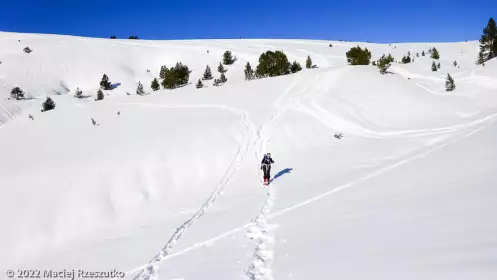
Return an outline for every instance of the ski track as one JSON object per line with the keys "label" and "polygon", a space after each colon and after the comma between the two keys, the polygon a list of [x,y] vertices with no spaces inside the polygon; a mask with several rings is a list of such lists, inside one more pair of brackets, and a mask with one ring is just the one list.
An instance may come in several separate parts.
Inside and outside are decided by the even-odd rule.
{"label": "ski track", "polygon": [[[303,89],[296,92],[293,107],[293,109],[306,114],[314,118],[325,125],[327,127],[336,130],[340,130],[352,132],[359,136],[371,138],[387,138],[410,137],[415,137],[440,134],[453,132],[479,124],[495,117],[497,113],[469,122],[456,125],[436,128],[431,129],[383,131],[383,132],[369,130],[358,125],[350,122],[333,114],[320,106],[310,97],[304,96],[303,94],[308,91],[306,86]],[[313,83],[316,88],[320,87],[320,83]],[[338,72],[337,78],[339,78],[340,72]],[[316,76],[317,81],[320,76]],[[306,102],[309,105],[305,105]]]}
{"label": "ski track", "polygon": [[[425,157],[434,152],[444,147],[468,137],[478,132],[487,126],[483,125],[465,134],[451,139],[432,148],[408,158],[399,161],[382,168],[361,178],[337,187],[331,190],[283,209],[271,214],[267,211],[270,207],[266,208],[263,220],[264,222],[278,217],[287,213],[315,202],[355,186],[368,180],[377,177],[394,169],[415,160]],[[196,243],[176,253],[168,255],[164,260],[176,257],[182,255],[191,251],[214,243],[217,241],[236,233],[254,226],[254,222],[248,223],[201,242]],[[490,117],[483,118],[479,123],[484,122],[490,122],[494,123],[497,114],[495,114]],[[272,201],[267,200],[267,205],[272,207],[272,203],[274,203],[275,193],[273,193]],[[126,273],[127,274],[136,272],[140,268],[136,268]],[[274,239],[266,239],[274,243]]]}
{"label": "ski track", "polygon": [[[306,86],[298,90],[294,90],[300,79],[298,79],[288,86],[284,93],[278,97],[274,104],[277,110],[267,124],[262,124],[257,131],[253,123],[249,120],[246,112],[229,106],[212,104],[186,105],[169,104],[165,105],[146,103],[118,103],[122,105],[133,105],[166,108],[215,108],[224,109],[240,115],[242,121],[250,133],[250,139],[240,147],[235,159],[223,178],[209,198],[200,208],[197,213],[180,226],[159,253],[145,265],[136,268],[126,273],[128,275],[139,272],[133,279],[151,280],[155,278],[159,263],[176,256],[184,254],[192,250],[199,248],[242,230],[246,230],[245,237],[256,242],[251,263],[245,271],[245,274],[249,280],[273,280],[271,267],[274,257],[274,231],[277,226],[268,224],[267,221],[314,202],[378,176],[414,160],[424,157],[452,143],[474,134],[484,127],[480,127],[468,133],[454,138],[414,156],[397,162],[382,168],[359,179],[353,181],[274,213],[271,213],[276,197],[276,190],[269,185],[267,196],[257,217],[250,223],[244,225],[202,242],[196,243],[176,253],[171,254],[172,247],[181,237],[188,228],[204,214],[208,207],[214,203],[224,188],[235,176],[245,155],[251,146],[258,147],[255,152],[258,161],[266,149],[267,140],[264,134],[265,126],[274,123],[287,109],[294,109],[307,114],[321,122],[328,127],[335,129],[339,127],[351,130],[362,136],[373,138],[410,137],[452,132],[475,126],[494,119],[497,115],[496,113],[474,121],[457,125],[425,130],[414,130],[379,132],[369,130],[339,118],[315,103],[313,99],[304,95],[309,90]],[[319,80],[322,75],[317,75],[313,87],[320,88]],[[284,103],[285,99],[289,99],[289,103]],[[339,71],[335,78],[339,78]]]}
{"label": "ski track", "polygon": [[[249,280],[260,280],[258,279],[273,280],[271,268],[274,256],[273,248],[275,239],[273,233],[276,227],[272,225],[268,225],[266,221],[266,216],[270,213],[276,198],[276,191],[271,185],[266,186],[267,192],[267,196],[257,217],[252,222],[245,233],[245,237],[256,242],[256,246],[252,255],[253,257],[251,263],[245,271],[245,274]],[[277,112],[272,116],[267,124],[261,124],[258,134],[259,138],[259,149],[255,154],[257,161],[257,168],[260,170],[259,160],[265,152],[266,146],[268,140],[265,136],[264,131],[265,127],[272,124],[284,113],[281,104],[282,100],[291,92],[300,79],[298,79],[289,85],[285,91],[280,95],[274,103]],[[245,226],[241,228],[247,228]]]}
{"label": "ski track", "polygon": [[210,105],[206,104],[200,105],[165,105],[145,103],[117,103],[121,105],[134,105],[150,107],[169,108],[221,108],[239,114],[242,121],[246,127],[249,134],[244,137],[250,138],[241,145],[235,158],[220,182],[216,187],[210,196],[193,216],[187,220],[179,227],[176,230],[169,240],[154,258],[153,258],[146,264],[134,269],[126,274],[128,275],[137,271],[140,271],[133,279],[149,280],[156,279],[156,275],[158,271],[158,265],[165,260],[172,250],[174,244],[178,242],[184,233],[199,219],[204,215],[207,210],[217,199],[221,194],[223,190],[234,178],[243,160],[245,155],[251,146],[260,138],[260,134],[256,136],[254,124],[250,121],[246,112],[232,107],[220,105]]}
{"label": "ski track", "polygon": [[272,187],[268,187],[267,197],[259,214],[247,229],[245,236],[251,240],[255,240],[257,244],[254,251],[252,263],[248,267],[245,272],[246,276],[251,280],[257,280],[262,279],[273,280],[271,267],[274,256],[273,248],[275,239],[272,233],[275,230],[276,226],[267,224],[267,217],[273,207],[276,196],[276,190]]}

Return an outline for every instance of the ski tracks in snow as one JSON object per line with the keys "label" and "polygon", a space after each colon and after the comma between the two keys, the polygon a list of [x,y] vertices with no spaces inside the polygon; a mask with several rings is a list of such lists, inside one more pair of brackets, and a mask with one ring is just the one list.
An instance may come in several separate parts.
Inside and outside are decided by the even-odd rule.
{"label": "ski tracks in snow", "polygon": [[260,140],[261,134],[256,134],[256,130],[254,125],[249,119],[245,111],[222,105],[165,105],[145,103],[120,103],[120,105],[135,105],[149,107],[172,108],[218,108],[227,110],[239,114],[242,121],[246,127],[248,132],[244,137],[244,142],[240,147],[232,163],[220,182],[216,187],[209,197],[201,206],[197,212],[180,226],[176,230],[167,243],[163,247],[155,257],[150,260],[147,264],[134,269],[126,274],[136,273],[136,271],[141,271],[132,279],[151,280],[156,279],[159,264],[163,262],[171,252],[174,244],[178,242],[185,232],[198,220],[203,216],[208,209],[217,199],[221,194],[223,190],[234,178],[241,165],[244,158],[250,147]]}
{"label": "ski tracks in snow", "polygon": [[276,191],[273,187],[268,187],[267,197],[258,216],[247,229],[245,235],[248,238],[256,241],[256,246],[253,254],[253,258],[252,262],[246,270],[245,273],[250,280],[257,280],[262,279],[269,280],[273,280],[271,268],[274,255],[273,251],[274,241],[274,237],[272,233],[275,230],[276,226],[267,223],[267,217],[273,207],[276,196]]}

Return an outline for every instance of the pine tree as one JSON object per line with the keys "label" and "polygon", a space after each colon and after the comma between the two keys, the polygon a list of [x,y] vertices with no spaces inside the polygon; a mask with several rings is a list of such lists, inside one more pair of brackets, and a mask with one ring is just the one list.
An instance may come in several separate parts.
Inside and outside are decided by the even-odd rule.
{"label": "pine tree", "polygon": [[402,61],[401,59],[402,63],[406,64],[411,62],[411,60],[410,56],[403,56]]}
{"label": "pine tree", "polygon": [[453,63],[454,67],[457,67],[457,61],[454,61]]}
{"label": "pine tree", "polygon": [[392,55],[390,53],[386,58],[388,63],[393,63],[394,61],[394,59]]}
{"label": "pine tree", "polygon": [[102,90],[100,88],[97,92],[97,99],[95,100],[103,100],[104,98],[104,94]]}
{"label": "pine tree", "polygon": [[79,87],[78,86],[75,92],[75,97],[79,98],[83,98],[83,94],[82,89],[81,91]]}
{"label": "pine tree", "polygon": [[227,79],[224,73],[222,73],[219,80],[221,83],[226,83],[227,81]]}
{"label": "pine tree", "polygon": [[231,51],[225,51],[225,53],[223,55],[223,63],[226,65],[230,65],[234,63],[236,59],[236,57],[233,57]]}
{"label": "pine tree", "polygon": [[417,51],[416,56],[417,57],[419,57],[419,53]]}
{"label": "pine tree", "polygon": [[213,79],[212,73],[210,68],[209,65],[207,65],[205,70],[203,76],[202,80],[209,80]]}
{"label": "pine tree", "polygon": [[484,53],[480,51],[478,57],[478,59],[476,63],[477,64],[484,66],[485,66],[485,57]]}
{"label": "pine tree", "polygon": [[425,52],[423,50],[421,55],[424,56],[425,56]]}
{"label": "pine tree", "polygon": [[490,18],[487,25],[483,30],[483,33],[480,40],[479,39],[480,45],[480,50],[478,60],[479,64],[483,64],[484,62],[489,60],[497,56],[497,28],[495,20],[492,18]]}
{"label": "pine tree", "polygon": [[272,77],[289,74],[291,65],[286,55],[283,51],[267,51],[261,54],[259,58],[259,63],[257,66],[255,73],[256,77],[260,78],[267,77]]}
{"label": "pine tree", "polygon": [[111,82],[109,80],[108,76],[105,74],[104,73],[102,79],[100,83],[100,87],[105,90],[110,90],[111,88]]}
{"label": "pine tree", "polygon": [[249,81],[250,80],[254,79],[254,71],[251,66],[249,62],[246,63],[248,64],[246,64],[244,72],[245,76],[245,80]]}
{"label": "pine tree", "polygon": [[382,56],[378,61],[376,64],[379,70],[381,75],[388,73],[388,69],[391,65],[391,60],[387,57],[384,56],[386,55],[382,55]]}
{"label": "pine tree", "polygon": [[436,64],[433,60],[431,68],[432,71],[437,71],[438,69]]}
{"label": "pine tree", "polygon": [[168,70],[167,66],[164,65],[162,66],[161,67],[159,75],[159,78],[163,80],[164,79],[165,79],[166,74],[169,69]]}
{"label": "pine tree", "polygon": [[139,80],[138,82],[136,92],[136,94],[141,96],[145,95],[145,92],[142,84]]}
{"label": "pine tree", "polygon": [[369,65],[371,57],[371,53],[366,47],[364,50],[358,46],[352,48],[348,51],[346,52],[347,62],[351,65]]}
{"label": "pine tree", "polygon": [[228,71],[224,68],[224,67],[222,63],[220,61],[218,68],[218,72],[220,73],[224,73]]}
{"label": "pine tree", "polygon": [[201,79],[199,79],[196,85],[197,90],[198,89],[203,87],[204,86]]}
{"label": "pine tree", "polygon": [[214,81],[213,85],[215,86],[219,86],[219,84],[221,84],[220,80],[218,79],[214,79]]}
{"label": "pine tree", "polygon": [[301,65],[296,61],[294,61],[291,65],[290,69],[291,73],[295,73],[301,71],[302,69]]}
{"label": "pine tree", "polygon": [[160,84],[157,78],[154,78],[151,83],[151,87],[153,91],[156,91],[160,89]]}
{"label": "pine tree", "polygon": [[306,60],[306,68],[308,69],[312,68],[312,61],[309,55]]}
{"label": "pine tree", "polygon": [[24,98],[25,95],[24,94],[23,90],[19,87],[14,87],[11,91],[11,98],[15,98],[16,100],[20,100]]}
{"label": "pine tree", "polygon": [[42,112],[48,111],[54,109],[56,106],[55,102],[49,97],[47,97],[45,101],[45,102],[42,103]]}
{"label": "pine tree", "polygon": [[447,76],[445,84],[446,91],[453,91],[456,87],[455,83],[453,79],[450,74],[447,74]]}
{"label": "pine tree", "polygon": [[434,59],[439,59],[440,57],[438,50],[434,47],[433,47],[431,52],[431,56],[430,57]]}
{"label": "pine tree", "polygon": [[439,62],[437,65],[438,70],[439,69],[441,68],[441,64]]}

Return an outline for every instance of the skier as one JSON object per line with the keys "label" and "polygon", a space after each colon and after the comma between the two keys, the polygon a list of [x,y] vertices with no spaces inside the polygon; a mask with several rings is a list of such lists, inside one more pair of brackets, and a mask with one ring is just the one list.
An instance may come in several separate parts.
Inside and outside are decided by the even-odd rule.
{"label": "skier", "polygon": [[267,185],[269,184],[270,178],[271,164],[274,163],[273,158],[272,160],[271,155],[272,154],[268,153],[264,155],[264,156],[261,163],[261,169],[263,170],[264,176],[264,184]]}

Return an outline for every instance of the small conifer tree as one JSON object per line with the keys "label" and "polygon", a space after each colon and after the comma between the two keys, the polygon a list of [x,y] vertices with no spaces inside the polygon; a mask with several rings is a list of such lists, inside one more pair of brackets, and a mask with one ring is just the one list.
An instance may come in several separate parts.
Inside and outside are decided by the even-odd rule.
{"label": "small conifer tree", "polygon": [[249,81],[250,80],[254,79],[254,71],[251,66],[249,62],[246,63],[248,64],[246,64],[244,72],[245,76],[245,80]]}
{"label": "small conifer tree", "polygon": [[202,80],[209,80],[213,79],[212,73],[210,68],[209,65],[207,65],[205,70],[203,76]]}
{"label": "small conifer tree", "polygon": [[160,84],[157,78],[154,78],[151,83],[151,87],[153,91],[156,91],[160,89]]}
{"label": "small conifer tree", "polygon": [[204,86],[201,79],[200,78],[196,84],[196,88],[198,89],[203,87]]}
{"label": "small conifer tree", "polygon": [[446,91],[453,91],[456,87],[455,83],[453,79],[450,74],[447,74],[445,85]]}
{"label": "small conifer tree", "polygon": [[45,102],[42,103],[42,112],[48,111],[54,109],[56,105],[54,101],[49,97],[47,97],[45,101]]}
{"label": "small conifer tree", "polygon": [[306,60],[306,68],[308,69],[312,68],[312,61],[309,55]]}
{"label": "small conifer tree", "polygon": [[433,60],[431,68],[432,71],[437,71],[438,69],[436,64]]}
{"label": "small conifer tree", "polygon": [[142,84],[139,80],[138,82],[136,92],[136,94],[141,96],[145,95],[145,92]]}
{"label": "small conifer tree", "polygon": [[101,100],[103,100],[105,96],[104,95],[103,91],[100,89],[97,91],[97,96],[96,101]]}

